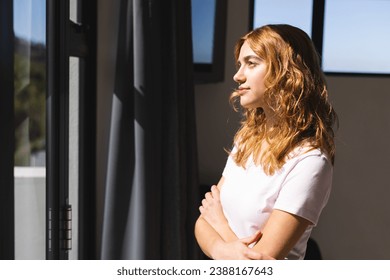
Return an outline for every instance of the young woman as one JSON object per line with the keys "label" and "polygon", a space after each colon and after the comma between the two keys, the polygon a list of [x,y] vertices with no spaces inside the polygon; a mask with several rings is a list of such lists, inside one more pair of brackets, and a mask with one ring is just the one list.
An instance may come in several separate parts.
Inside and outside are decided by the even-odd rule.
{"label": "young woman", "polygon": [[235,49],[235,56],[238,70],[234,77],[239,86],[230,98],[233,102],[238,101],[243,109],[244,117],[241,127],[235,135],[233,148],[230,152],[228,160],[219,183],[206,194],[199,209],[201,214],[195,225],[195,235],[199,245],[205,254],[214,259],[304,259],[307,242],[313,227],[317,224],[321,211],[326,204],[331,190],[335,148],[333,127],[337,120],[337,116],[329,101],[325,79],[320,67],[319,58],[312,42],[304,31],[289,25],[267,25],[252,31],[239,40]]}

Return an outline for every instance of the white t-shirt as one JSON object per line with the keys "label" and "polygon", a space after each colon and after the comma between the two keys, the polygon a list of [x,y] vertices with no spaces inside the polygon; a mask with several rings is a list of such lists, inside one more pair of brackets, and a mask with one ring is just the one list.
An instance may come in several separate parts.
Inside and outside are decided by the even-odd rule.
{"label": "white t-shirt", "polygon": [[317,149],[309,151],[304,148],[296,148],[282,168],[271,176],[266,175],[261,166],[256,166],[252,158],[249,158],[245,169],[236,165],[233,159],[229,156],[223,173],[224,181],[220,195],[222,207],[230,226],[236,235],[240,238],[248,237],[258,230],[262,230],[273,209],[278,209],[304,218],[310,221],[313,225],[309,226],[287,257],[289,259],[303,259],[305,255],[307,242],[313,228],[317,223],[321,212],[328,200],[330,193],[332,182],[333,167],[328,158]]}

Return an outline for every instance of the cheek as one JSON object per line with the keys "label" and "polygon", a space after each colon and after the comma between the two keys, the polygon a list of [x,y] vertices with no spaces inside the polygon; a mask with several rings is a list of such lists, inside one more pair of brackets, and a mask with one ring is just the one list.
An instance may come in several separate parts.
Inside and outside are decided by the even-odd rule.
{"label": "cheek", "polygon": [[265,84],[264,77],[260,76],[261,77],[257,76],[255,80],[255,81],[254,85],[257,91],[264,91],[265,89]]}
{"label": "cheek", "polygon": [[258,86],[263,92],[265,89],[266,89],[264,76],[263,76],[259,79]]}

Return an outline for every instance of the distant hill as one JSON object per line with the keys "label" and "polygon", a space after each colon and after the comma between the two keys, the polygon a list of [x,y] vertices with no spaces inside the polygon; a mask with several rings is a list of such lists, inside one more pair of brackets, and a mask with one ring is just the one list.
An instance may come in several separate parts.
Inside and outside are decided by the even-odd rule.
{"label": "distant hill", "polygon": [[14,68],[15,108],[15,166],[29,166],[31,163],[31,158],[33,154],[45,150],[46,126],[45,127],[46,119],[46,48],[44,44],[31,42],[21,38],[15,38]]}

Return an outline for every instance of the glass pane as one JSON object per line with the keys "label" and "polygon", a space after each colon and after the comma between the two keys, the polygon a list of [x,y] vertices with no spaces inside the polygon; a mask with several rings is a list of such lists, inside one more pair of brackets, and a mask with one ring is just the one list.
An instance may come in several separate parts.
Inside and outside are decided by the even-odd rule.
{"label": "glass pane", "polygon": [[15,230],[15,259],[45,259],[45,181],[46,173],[45,169],[46,147],[45,107],[46,91],[46,48],[45,44],[46,22],[45,0],[14,0],[14,24],[15,42],[14,65],[14,80],[15,90],[14,94],[15,110]]}
{"label": "glass pane", "polygon": [[79,81],[80,63],[80,59],[75,57],[70,57],[69,64],[70,81],[69,82],[69,164],[68,168],[69,172],[69,202],[72,207],[72,249],[69,253],[69,259],[78,259],[78,240],[77,236],[78,230],[78,195],[79,187],[78,189],[79,175],[79,124]]}
{"label": "glass pane", "polygon": [[208,64],[213,62],[213,48],[214,28],[215,18],[216,0],[192,0],[192,14],[193,48],[193,55],[194,63],[204,63]]}
{"label": "glass pane", "polygon": [[[68,149],[69,153],[68,157],[69,159],[68,166],[69,178],[68,182],[69,196],[69,203],[72,207],[72,250],[69,251],[69,259],[74,260],[78,260],[78,214],[79,210],[78,205],[79,181],[79,100],[80,76],[81,60],[77,57],[70,57],[69,60],[69,132],[69,145]],[[69,4],[70,10],[70,20],[76,23],[80,23],[79,16],[79,2],[76,0],[70,0]]]}
{"label": "glass pane", "polygon": [[253,16],[254,28],[262,26],[268,24],[289,24],[297,27],[302,29],[311,37],[312,25],[312,20],[313,0],[293,0],[295,1],[287,0],[254,0],[254,11]]}
{"label": "glass pane", "polygon": [[325,71],[332,72],[367,73],[390,73],[390,32],[390,1],[376,0],[327,0],[325,8],[323,51],[323,67]]}
{"label": "glass pane", "polygon": [[15,167],[14,173],[15,179],[15,259],[22,260],[45,259],[45,183],[46,171],[44,167],[27,168],[25,167]]}

